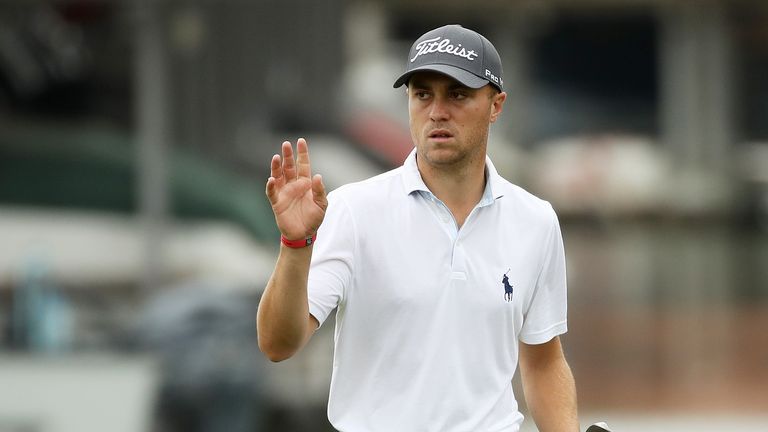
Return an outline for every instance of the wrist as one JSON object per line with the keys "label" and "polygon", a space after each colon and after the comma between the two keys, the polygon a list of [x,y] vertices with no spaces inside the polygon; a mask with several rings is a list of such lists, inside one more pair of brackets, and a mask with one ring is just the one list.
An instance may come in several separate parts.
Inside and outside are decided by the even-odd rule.
{"label": "wrist", "polygon": [[314,233],[311,236],[296,240],[291,240],[287,238],[283,235],[281,235],[281,243],[289,248],[293,248],[298,249],[313,245],[315,241],[318,234]]}

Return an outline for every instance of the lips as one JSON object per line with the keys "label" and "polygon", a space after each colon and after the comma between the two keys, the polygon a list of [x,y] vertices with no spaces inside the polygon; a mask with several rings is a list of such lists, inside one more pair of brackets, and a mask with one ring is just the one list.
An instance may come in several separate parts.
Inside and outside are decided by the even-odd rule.
{"label": "lips", "polygon": [[429,132],[428,135],[429,138],[433,138],[437,139],[444,138],[449,138],[453,137],[453,134],[449,131],[445,129],[436,129]]}

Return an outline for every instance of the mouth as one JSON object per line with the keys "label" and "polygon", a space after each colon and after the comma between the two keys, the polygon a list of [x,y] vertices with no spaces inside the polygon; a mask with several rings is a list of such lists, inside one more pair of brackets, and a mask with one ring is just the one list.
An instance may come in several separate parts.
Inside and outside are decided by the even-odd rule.
{"label": "mouth", "polygon": [[428,134],[428,138],[433,139],[439,140],[452,138],[453,134],[449,131],[445,129],[437,129],[430,131]]}

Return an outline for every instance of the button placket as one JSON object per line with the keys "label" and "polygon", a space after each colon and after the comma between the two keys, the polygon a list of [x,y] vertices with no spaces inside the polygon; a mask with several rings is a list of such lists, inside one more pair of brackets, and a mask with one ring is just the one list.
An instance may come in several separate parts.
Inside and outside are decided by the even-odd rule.
{"label": "button placket", "polygon": [[430,193],[427,197],[428,204],[436,217],[451,240],[454,243],[458,233],[457,226],[452,214],[445,204]]}

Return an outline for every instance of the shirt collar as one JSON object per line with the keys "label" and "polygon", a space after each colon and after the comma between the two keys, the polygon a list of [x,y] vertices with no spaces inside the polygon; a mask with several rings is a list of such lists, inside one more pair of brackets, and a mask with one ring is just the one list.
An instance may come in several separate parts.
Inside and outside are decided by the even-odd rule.
{"label": "shirt collar", "polygon": [[[403,174],[402,176],[406,193],[410,194],[416,191],[421,191],[431,193],[420,175],[416,161],[416,148],[408,156],[403,165]],[[479,204],[481,206],[488,205],[503,196],[501,184],[501,179],[489,157],[486,156],[485,170],[487,175],[484,191]]]}

